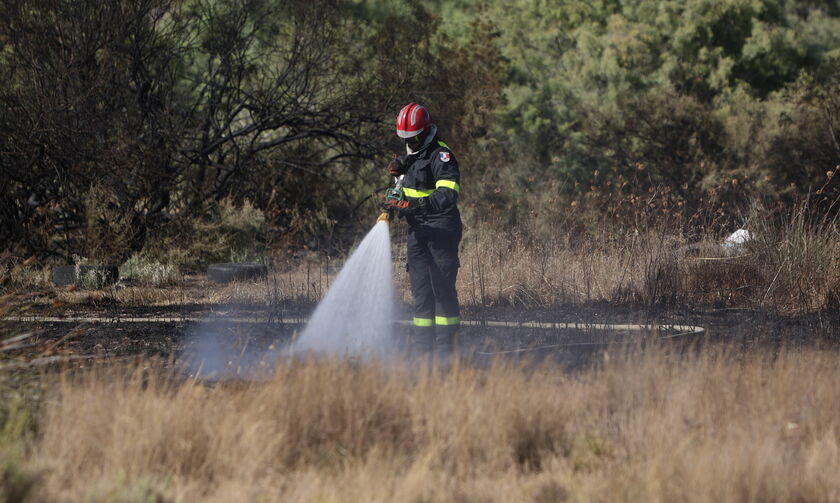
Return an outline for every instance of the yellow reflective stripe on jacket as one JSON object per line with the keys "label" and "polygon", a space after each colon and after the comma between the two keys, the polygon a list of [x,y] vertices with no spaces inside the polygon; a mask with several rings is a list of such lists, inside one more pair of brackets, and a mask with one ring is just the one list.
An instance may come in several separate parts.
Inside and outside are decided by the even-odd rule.
{"label": "yellow reflective stripe on jacket", "polygon": [[438,180],[436,183],[436,188],[440,188],[443,187],[451,189],[457,191],[455,192],[460,192],[460,188],[459,184],[451,180]]}
{"label": "yellow reflective stripe on jacket", "polygon": [[419,189],[403,188],[403,192],[405,196],[417,198],[426,197],[432,194],[434,190]]}
{"label": "yellow reflective stripe on jacket", "polygon": [[439,147],[440,146],[449,149],[448,145],[444,142],[440,140],[438,142]]}
{"label": "yellow reflective stripe on jacket", "polygon": [[449,317],[435,316],[435,324],[439,326],[446,326],[459,325],[461,320],[460,317]]}
{"label": "yellow reflective stripe on jacket", "polygon": [[414,326],[421,327],[432,327],[434,324],[434,320],[430,318],[422,318],[414,317],[413,320]]}
{"label": "yellow reflective stripe on jacket", "polygon": [[[433,193],[434,189],[422,189],[402,188],[404,196],[416,198],[427,197]],[[451,180],[437,180],[435,189],[442,187],[451,189],[460,192],[460,188],[459,184]]]}

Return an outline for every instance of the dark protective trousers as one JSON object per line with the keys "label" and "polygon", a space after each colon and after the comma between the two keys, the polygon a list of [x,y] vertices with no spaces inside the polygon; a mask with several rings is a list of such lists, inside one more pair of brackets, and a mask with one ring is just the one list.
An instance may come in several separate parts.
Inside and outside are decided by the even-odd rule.
{"label": "dark protective trousers", "polygon": [[408,235],[407,246],[407,262],[413,296],[415,301],[414,320],[414,345],[421,350],[431,350],[434,344],[443,351],[452,349],[454,335],[460,325],[460,311],[456,288],[456,279],[459,266],[458,249],[462,231],[410,227]]}

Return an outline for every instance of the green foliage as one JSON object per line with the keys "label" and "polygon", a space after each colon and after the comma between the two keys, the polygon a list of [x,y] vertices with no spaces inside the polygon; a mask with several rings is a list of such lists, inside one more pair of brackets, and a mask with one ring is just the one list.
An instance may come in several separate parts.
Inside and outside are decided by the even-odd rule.
{"label": "green foliage", "polygon": [[840,160],[840,54],[828,59],[813,72],[804,75],[781,96],[788,105],[776,113],[777,132],[770,137],[766,160],[761,166],[766,177],[770,178],[788,203],[798,193],[805,191],[818,197],[810,203],[814,210],[831,211],[840,199]]}
{"label": "green foliage", "polygon": [[20,288],[27,289],[32,289],[43,288],[49,284],[49,270],[38,264],[14,263],[7,263],[0,265],[0,292],[4,292]]}
{"label": "green foliage", "polygon": [[178,271],[189,272],[203,271],[208,264],[222,262],[262,261],[268,246],[269,238],[267,222],[263,212],[256,208],[247,200],[238,204],[228,198],[216,204],[212,205],[204,215],[164,229],[162,233],[150,240],[142,254],[131,259],[122,266],[125,270],[139,280],[153,283],[173,281]]}
{"label": "green foliage", "polygon": [[[749,196],[787,204],[811,191],[821,191],[827,210],[840,192],[827,174],[839,164],[837,82],[840,70],[840,8],[834,0],[600,0],[595,2],[516,0],[406,2],[402,0],[258,0],[169,2],[162,0],[58,3],[41,0],[9,0],[0,7],[0,100],[11,112],[0,117],[0,182],[11,196],[0,201],[0,241],[15,244],[17,256],[87,256],[122,262],[176,228],[190,236],[217,235],[205,227],[224,228],[219,200],[248,201],[266,217],[274,245],[315,247],[331,241],[352,242],[357,229],[367,227],[377,208],[371,192],[387,182],[382,170],[387,157],[403,148],[392,132],[393,115],[409,100],[425,104],[463,166],[463,206],[467,220],[487,220],[503,226],[522,225],[537,214],[549,224],[572,217],[585,226],[606,216],[621,223],[635,222],[641,213],[675,214],[687,224],[732,222]],[[200,237],[186,264],[250,252],[219,237]]]}
{"label": "green foliage", "polygon": [[[801,113],[804,108],[783,93],[803,76],[815,71],[840,45],[840,19],[832,6],[792,1],[734,1],[712,0],[670,1],[634,0],[589,3],[561,2],[553,4],[523,0],[510,5],[495,4],[500,33],[500,48],[512,67],[505,93],[507,101],[500,110],[500,133],[510,140],[506,150],[522,160],[514,170],[526,169],[564,180],[567,191],[579,199],[582,192],[609,192],[610,200],[597,203],[613,214],[617,186],[635,194],[668,194],[666,199],[655,204],[668,208],[676,204],[693,211],[714,201],[713,209],[741,204],[743,190],[757,190],[768,196],[782,188],[770,180],[788,170],[768,165],[768,154],[793,131],[783,125],[791,109]],[[817,131],[811,131],[794,140],[800,149],[810,149]],[[798,176],[792,187],[801,194],[810,185]],[[837,163],[824,156],[818,163],[823,173]]]}
{"label": "green foliage", "polygon": [[150,286],[163,286],[174,283],[179,278],[178,269],[174,264],[164,264],[154,259],[143,253],[135,253],[119,267],[119,275],[121,280],[127,280]]}

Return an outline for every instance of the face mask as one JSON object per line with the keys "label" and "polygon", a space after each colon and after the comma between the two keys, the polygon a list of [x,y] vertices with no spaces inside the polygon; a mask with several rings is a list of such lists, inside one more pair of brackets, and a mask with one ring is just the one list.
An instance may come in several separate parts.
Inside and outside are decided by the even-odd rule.
{"label": "face mask", "polygon": [[416,152],[422,145],[422,140],[424,139],[424,135],[421,134],[404,140],[408,150],[412,152]]}

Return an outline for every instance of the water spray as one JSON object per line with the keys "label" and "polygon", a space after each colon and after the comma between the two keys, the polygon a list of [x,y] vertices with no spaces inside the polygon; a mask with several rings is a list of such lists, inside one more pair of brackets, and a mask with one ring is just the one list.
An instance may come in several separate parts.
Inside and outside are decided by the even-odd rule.
{"label": "water spray", "polygon": [[[384,210],[373,227],[349,257],[330,288],[317,307],[302,333],[291,348],[293,353],[298,354],[310,352],[344,357],[367,358],[386,358],[394,354],[395,349],[392,331],[395,307],[389,226],[393,210]],[[394,179],[394,186],[386,190],[385,200],[398,202],[406,199],[402,188],[403,176]]]}
{"label": "water spray", "polygon": [[[385,209],[373,227],[350,255],[329,289],[316,307],[302,332],[287,349],[289,355],[315,354],[340,357],[385,359],[393,356],[396,352],[393,330],[395,308],[389,223],[393,217],[394,210]],[[264,361],[271,362],[279,356],[272,348],[258,355],[260,359],[252,358],[234,345],[229,332],[234,320],[201,323],[194,336],[193,353],[188,361],[192,374],[219,378],[233,368],[237,377],[251,377],[270,368],[262,366]],[[394,178],[394,185],[386,190],[385,201],[401,202],[406,199],[402,188],[403,176]]]}

